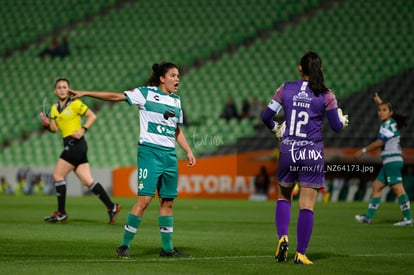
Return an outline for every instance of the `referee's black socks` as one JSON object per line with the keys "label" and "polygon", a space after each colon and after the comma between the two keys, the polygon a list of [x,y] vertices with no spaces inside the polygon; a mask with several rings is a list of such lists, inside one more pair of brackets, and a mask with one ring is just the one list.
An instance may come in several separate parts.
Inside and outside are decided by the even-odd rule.
{"label": "referee's black socks", "polygon": [[94,194],[104,203],[107,208],[108,209],[112,209],[114,206],[114,204],[109,197],[107,193],[100,183],[96,181],[94,181],[92,185],[89,188],[90,191]]}
{"label": "referee's black socks", "polygon": [[65,208],[66,198],[66,183],[63,179],[63,181],[57,181],[54,183],[56,191],[58,206],[58,211],[62,213],[62,214],[66,214]]}

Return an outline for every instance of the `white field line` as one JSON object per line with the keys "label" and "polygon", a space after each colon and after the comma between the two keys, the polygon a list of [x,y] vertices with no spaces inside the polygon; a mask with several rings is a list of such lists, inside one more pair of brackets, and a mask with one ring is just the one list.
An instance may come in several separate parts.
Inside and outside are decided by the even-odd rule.
{"label": "white field line", "polygon": [[[120,259],[116,258],[112,259],[56,259],[34,260],[0,260],[0,262],[7,263],[36,263],[40,264],[55,263],[95,263],[116,262],[123,263],[138,262],[142,263],[149,262],[181,261],[214,261],[234,259],[246,259],[273,258],[273,256],[263,256],[251,255],[249,256],[232,256],[210,257],[200,257],[178,258],[163,258],[141,259],[132,257],[131,259]],[[407,257],[414,256],[414,253],[398,253],[396,254],[359,254],[347,255],[347,257]]]}

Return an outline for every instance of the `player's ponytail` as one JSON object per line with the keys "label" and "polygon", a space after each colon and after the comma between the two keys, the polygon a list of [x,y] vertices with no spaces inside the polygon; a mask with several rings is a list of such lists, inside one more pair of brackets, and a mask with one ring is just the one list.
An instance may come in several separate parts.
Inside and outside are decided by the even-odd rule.
{"label": "player's ponytail", "polygon": [[322,62],[319,56],[314,52],[310,51],[305,54],[300,60],[300,64],[302,68],[302,73],[309,77],[309,86],[316,96],[322,93],[326,93],[328,90],[324,84],[324,78],[322,70]]}
{"label": "player's ponytail", "polygon": [[393,106],[390,102],[383,101],[381,104],[381,105],[383,104],[387,105],[390,111],[393,112],[392,117],[396,122],[397,124],[397,129],[401,129],[408,126],[408,122],[409,116],[406,114],[401,113],[394,111]]}
{"label": "player's ponytail", "polygon": [[159,86],[160,84],[160,77],[165,75],[171,68],[178,68],[174,63],[166,62],[165,62],[158,63],[154,63],[152,66],[152,73],[145,83],[146,86]]}

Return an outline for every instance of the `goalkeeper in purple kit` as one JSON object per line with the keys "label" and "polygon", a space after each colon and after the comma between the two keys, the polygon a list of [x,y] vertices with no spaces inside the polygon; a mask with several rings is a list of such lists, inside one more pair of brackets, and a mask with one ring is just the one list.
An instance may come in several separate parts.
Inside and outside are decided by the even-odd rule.
{"label": "goalkeeper in purple kit", "polygon": [[[262,114],[262,119],[266,126],[274,132],[277,137],[281,139],[279,163],[277,173],[278,184],[275,214],[275,221],[279,239],[274,258],[279,262],[286,262],[288,249],[288,230],[290,219],[292,192],[296,183],[300,185],[299,206],[299,214],[297,224],[297,244],[294,263],[301,264],[312,264],[305,254],[312,234],[314,219],[313,211],[318,192],[325,184],[322,126],[325,113],[332,131],[339,132],[348,125],[348,116],[342,114],[342,110],[338,108],[334,93],[325,87],[321,59],[315,52],[308,52],[301,58],[298,69],[302,79],[292,82],[285,82],[277,89],[271,101]],[[280,125],[273,120],[273,116],[283,108],[286,121]]]}

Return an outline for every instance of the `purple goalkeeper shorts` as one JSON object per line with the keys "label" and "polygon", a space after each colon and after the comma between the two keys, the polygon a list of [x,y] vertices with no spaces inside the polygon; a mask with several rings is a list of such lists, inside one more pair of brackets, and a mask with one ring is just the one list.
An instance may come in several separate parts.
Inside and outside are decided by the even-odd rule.
{"label": "purple goalkeeper shorts", "polygon": [[323,142],[301,141],[295,141],[287,139],[282,141],[280,149],[280,154],[277,172],[278,184],[285,187],[293,187],[296,182],[300,186],[319,189],[325,186],[324,165],[324,161]]}

